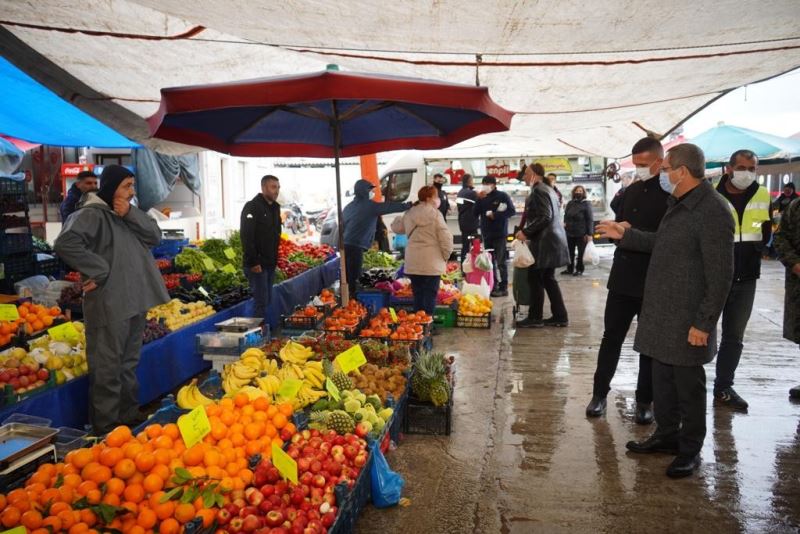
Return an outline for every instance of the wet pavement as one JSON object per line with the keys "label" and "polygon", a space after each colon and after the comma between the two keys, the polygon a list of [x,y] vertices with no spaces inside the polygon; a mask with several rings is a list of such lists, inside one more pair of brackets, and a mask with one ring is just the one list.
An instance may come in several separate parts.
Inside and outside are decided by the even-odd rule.
{"label": "wet pavement", "polygon": [[765,262],[734,388],[751,404],[747,414],[712,406],[713,363],[706,366],[709,393],[708,429],[699,472],[691,478],[673,481],[663,474],[672,457],[664,455],[635,455],[625,452],[626,441],[646,438],[654,427],[633,424],[633,404],[638,358],[632,347],[635,323],[626,342],[608,401],[607,416],[589,420],[583,415],[591,393],[598,346],[602,336],[609,259],[604,259],[600,266],[588,269],[584,278],[559,277],[572,322],[567,329],[514,330],[511,299],[496,299],[495,320],[491,330],[450,329],[435,338],[436,348],[457,356],[457,377],[452,434],[448,436],[408,436],[387,456],[392,467],[404,476],[410,505],[381,511],[368,505],[358,523],[358,532],[405,533],[652,532],[799,532],[800,524],[800,404],[788,400],[788,389],[800,383],[800,349],[781,338],[784,270],[774,261]]}

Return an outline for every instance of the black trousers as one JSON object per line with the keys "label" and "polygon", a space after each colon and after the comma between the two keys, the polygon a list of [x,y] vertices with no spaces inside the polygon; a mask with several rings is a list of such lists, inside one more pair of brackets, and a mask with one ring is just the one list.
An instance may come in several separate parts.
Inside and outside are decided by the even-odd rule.
{"label": "black trousers", "polygon": [[[640,313],[643,299],[636,297],[632,297],[609,291],[607,298],[604,316],[604,332],[599,351],[596,371],[594,377],[593,396],[606,397],[610,389],[610,385],[618,365],[622,346],[634,317]],[[652,370],[652,359],[645,355],[640,355],[636,395],[636,401],[648,404],[653,401]]]}
{"label": "black trousers", "polygon": [[546,292],[551,304],[552,317],[559,321],[568,321],[568,315],[558,283],[555,277],[555,268],[543,269],[537,269],[532,267],[528,269],[528,277],[530,288],[530,295],[529,318],[536,320],[540,320],[543,318],[544,296]]}
{"label": "black trousers", "polygon": [[[585,236],[577,237],[572,237],[568,236],[567,239],[569,250],[570,263],[567,270],[570,272],[575,272],[584,273],[584,264],[583,260],[584,254],[587,244],[585,240]],[[575,251],[577,247],[577,258],[576,258]],[[576,264],[576,260],[577,259],[577,266]]]}
{"label": "black trousers", "polygon": [[508,286],[508,267],[507,241],[505,236],[484,239],[484,246],[488,249],[492,249],[492,257],[494,272],[494,287],[500,290],[507,290]]}
{"label": "black trousers", "polygon": [[358,288],[359,280],[362,270],[364,249],[356,246],[345,245],[345,263],[346,271],[345,275],[349,289],[349,296],[354,297]]}
{"label": "black trousers", "polygon": [[674,366],[653,360],[654,415],[657,427],[654,435],[668,439],[677,438],[679,445],[680,456],[693,456],[700,453],[706,433],[706,376],[703,366]]}

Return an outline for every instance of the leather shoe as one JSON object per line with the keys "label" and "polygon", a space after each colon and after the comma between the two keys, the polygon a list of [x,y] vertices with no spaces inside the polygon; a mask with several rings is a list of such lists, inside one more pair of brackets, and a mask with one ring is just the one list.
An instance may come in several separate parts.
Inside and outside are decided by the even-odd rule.
{"label": "leather shoe", "polygon": [[569,269],[566,269],[559,274],[564,275],[571,275],[573,274],[573,270]]}
{"label": "leather shoe", "polygon": [[517,322],[516,325],[517,328],[540,328],[544,327],[544,322],[540,319],[527,318]]}
{"label": "leather shoe", "polygon": [[626,444],[626,448],[632,452],[636,453],[645,454],[657,453],[678,454],[678,443],[676,439],[670,439],[656,436],[652,436],[642,442],[630,441]]}
{"label": "leather shoe", "polygon": [[790,398],[795,399],[800,399],[800,386],[797,386],[790,389],[789,394]]}
{"label": "leather shoe", "polygon": [[567,319],[560,320],[555,318],[554,316],[543,321],[544,326],[553,327],[566,327],[570,324]]}
{"label": "leather shoe", "polygon": [[651,424],[654,420],[654,415],[651,403],[642,403],[636,402],[635,420],[636,424],[643,425],[647,425]]}
{"label": "leather shoe", "polygon": [[671,478],[682,478],[687,477],[693,474],[696,468],[698,468],[700,463],[699,455],[688,456],[678,455],[668,467],[666,471],[667,476]]}
{"label": "leather shoe", "polygon": [[600,417],[606,413],[607,401],[605,397],[593,396],[590,402],[587,406],[585,411],[587,417]]}
{"label": "leather shoe", "polygon": [[504,297],[508,296],[508,291],[503,289],[495,289],[497,290],[493,290],[490,294],[490,297],[496,298],[499,297]]}

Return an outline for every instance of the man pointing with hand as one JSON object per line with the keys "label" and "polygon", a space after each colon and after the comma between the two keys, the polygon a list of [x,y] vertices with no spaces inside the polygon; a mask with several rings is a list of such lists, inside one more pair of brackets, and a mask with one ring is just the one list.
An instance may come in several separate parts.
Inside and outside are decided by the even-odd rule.
{"label": "man pointing with hand", "polygon": [[634,453],[668,453],[676,456],[667,470],[668,477],[677,478],[691,475],[699,464],[699,455],[706,433],[706,379],[703,365],[714,358],[716,351],[716,325],[726,301],[733,277],[733,221],[729,209],[710,183],[704,179],[705,162],[703,152],[693,144],[680,144],[669,151],[661,167],[660,186],[670,194],[667,210],[656,233],[631,229],[629,224],[604,221],[597,226],[601,235],[619,241],[620,248],[652,253],[646,280],[643,302],[634,347],[638,351],[653,357],[652,375],[655,419],[658,427],[651,437],[641,442],[627,442],[627,448]]}

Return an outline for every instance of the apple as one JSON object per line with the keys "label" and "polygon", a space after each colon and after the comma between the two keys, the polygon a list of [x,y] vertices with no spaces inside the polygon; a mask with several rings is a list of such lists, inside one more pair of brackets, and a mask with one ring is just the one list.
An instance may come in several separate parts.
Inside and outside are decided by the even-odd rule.
{"label": "apple", "polygon": [[243,518],[249,515],[258,515],[258,508],[255,506],[246,506],[239,511],[239,515],[242,519]]}
{"label": "apple", "polygon": [[369,432],[368,431],[366,426],[362,423],[358,423],[355,428],[355,432],[358,437],[363,438],[367,436]]}
{"label": "apple", "polygon": [[301,474],[299,478],[299,482],[304,485],[310,485],[312,481],[314,476],[311,472],[307,471],[306,471]]}
{"label": "apple", "polygon": [[344,450],[344,446],[336,444],[332,446],[330,451],[331,455],[339,454],[343,454]]}
{"label": "apple", "polygon": [[322,463],[316,460],[310,463],[310,471],[315,474],[318,474],[322,469]]}
{"label": "apple", "polygon": [[314,486],[319,488],[323,488],[327,482],[324,476],[317,474],[319,475],[315,475],[312,482]]}
{"label": "apple", "polygon": [[300,527],[302,533],[302,529],[306,527],[308,522],[308,521],[305,517],[299,516],[292,522],[292,527]]}
{"label": "apple", "polygon": [[285,442],[290,441],[294,434],[292,434],[291,430],[285,427],[281,430],[280,434],[280,438]]}
{"label": "apple", "polygon": [[27,375],[31,374],[31,368],[27,365],[20,365],[19,367],[19,371],[20,375]]}
{"label": "apple", "polygon": [[281,495],[287,492],[288,488],[289,487],[287,482],[282,480],[275,484],[275,493]]}
{"label": "apple", "polygon": [[367,460],[367,454],[365,451],[361,451],[355,458],[353,463],[357,467],[362,467],[366,464]]}
{"label": "apple", "polygon": [[303,437],[301,433],[297,433],[292,436],[291,441],[292,444],[295,444],[300,441]]}
{"label": "apple", "polygon": [[273,527],[277,527],[281,525],[285,521],[285,517],[282,511],[276,510],[270,510],[264,518],[264,521],[267,526]]}
{"label": "apple", "polygon": [[260,505],[264,500],[264,496],[259,489],[254,487],[250,487],[245,490],[245,497],[247,502],[251,505],[256,507]]}
{"label": "apple", "polygon": [[316,454],[316,449],[308,444],[307,444],[302,448],[301,452],[303,457],[314,457]]}
{"label": "apple", "polygon": [[289,534],[289,532],[286,528],[282,527],[274,527],[276,528],[272,528],[269,532],[269,534]]}
{"label": "apple", "polygon": [[320,534],[323,530],[323,526],[320,520],[315,519],[309,521],[306,528],[307,533],[310,529],[310,533],[316,534]]}
{"label": "apple", "polygon": [[233,517],[228,525],[228,531],[234,534],[242,531],[243,523],[243,519],[239,517]]}
{"label": "apple", "polygon": [[217,513],[216,517],[218,526],[219,525],[223,526],[228,524],[232,518],[232,513],[225,508],[221,508]]}
{"label": "apple", "polygon": [[300,509],[301,511],[306,513],[310,511],[312,509],[312,505],[310,501],[305,501],[300,505]]}
{"label": "apple", "polygon": [[265,484],[260,487],[260,491],[265,498],[267,498],[275,493],[275,486],[271,484]]}
{"label": "apple", "polygon": [[325,528],[330,528],[333,524],[335,521],[336,517],[334,513],[330,512],[328,513],[323,515],[321,519],[322,526]]}
{"label": "apple", "polygon": [[[336,503],[336,498],[334,493],[326,493],[323,497],[323,504],[327,504],[330,506],[328,507],[333,507]],[[322,505],[320,505],[321,509]]]}
{"label": "apple", "polygon": [[247,506],[247,504],[243,497],[238,497],[234,499],[232,499],[231,504],[233,504],[236,508],[236,513],[238,514],[241,509]]}
{"label": "apple", "polygon": [[337,445],[342,446],[346,444],[346,440],[344,436],[341,436],[337,435],[334,439],[333,441],[335,445]]}
{"label": "apple", "polygon": [[9,368],[17,368],[20,366],[20,362],[18,359],[14,358],[10,358],[5,362],[5,366]]}
{"label": "apple", "polygon": [[[319,430],[315,429],[311,430],[310,431],[310,436],[307,438],[305,439],[309,439],[315,437],[319,437],[321,434]],[[305,438],[305,433],[304,436]]]}
{"label": "apple", "polygon": [[4,369],[0,374],[0,382],[7,383],[9,382],[12,377],[9,371],[9,370]]}
{"label": "apple", "polygon": [[349,444],[344,447],[344,454],[347,459],[352,460],[357,456],[358,452],[357,448],[351,444]]}
{"label": "apple", "polygon": [[305,494],[301,488],[295,488],[291,495],[291,503],[296,506],[302,504],[305,499]]}
{"label": "apple", "polygon": [[268,499],[272,504],[274,509],[282,506],[283,502],[281,496],[276,493],[270,495]]}
{"label": "apple", "polygon": [[272,502],[268,499],[266,499],[259,505],[258,509],[262,516],[267,514],[269,511],[273,510],[274,506]]}
{"label": "apple", "polygon": [[308,497],[311,489],[309,485],[304,484],[300,486],[299,487],[299,488],[302,492],[304,497]]}
{"label": "apple", "polygon": [[47,369],[43,368],[38,370],[37,373],[37,377],[41,380],[45,381],[48,380],[49,376],[49,372]]}
{"label": "apple", "polygon": [[300,452],[296,449],[290,449],[287,454],[292,458],[292,459],[297,460],[299,459],[301,455]]}
{"label": "apple", "polygon": [[307,513],[307,517],[309,521],[314,520],[319,520],[321,517],[318,511],[313,509]]}
{"label": "apple", "polygon": [[308,471],[312,463],[310,459],[304,457],[297,460],[297,467],[299,472],[303,472]]}
{"label": "apple", "polygon": [[15,390],[20,388],[20,379],[16,377],[12,377],[10,381],[8,382],[10,386],[15,389]]}
{"label": "apple", "polygon": [[263,526],[262,520],[258,515],[251,514],[243,519],[242,532],[252,532]]}
{"label": "apple", "polygon": [[280,479],[280,474],[277,468],[273,467],[271,467],[267,472],[267,483],[274,484],[276,484]]}

